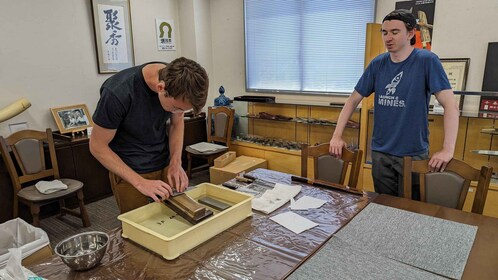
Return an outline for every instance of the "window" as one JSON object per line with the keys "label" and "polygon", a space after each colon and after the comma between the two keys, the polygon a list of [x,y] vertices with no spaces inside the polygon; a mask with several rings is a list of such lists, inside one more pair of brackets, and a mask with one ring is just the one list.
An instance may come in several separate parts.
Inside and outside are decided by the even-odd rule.
{"label": "window", "polygon": [[351,93],[354,88],[364,69],[364,55],[366,24],[374,21],[375,0],[245,0],[246,87],[248,91],[321,93]]}

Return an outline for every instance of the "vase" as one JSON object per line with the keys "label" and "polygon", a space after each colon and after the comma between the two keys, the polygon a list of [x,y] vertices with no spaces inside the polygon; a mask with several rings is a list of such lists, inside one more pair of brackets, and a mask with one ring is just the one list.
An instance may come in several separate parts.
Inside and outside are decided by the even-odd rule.
{"label": "vase", "polygon": [[220,94],[219,97],[215,98],[214,103],[215,106],[230,106],[231,104],[230,99],[224,95],[225,90],[223,86],[220,86],[219,91]]}

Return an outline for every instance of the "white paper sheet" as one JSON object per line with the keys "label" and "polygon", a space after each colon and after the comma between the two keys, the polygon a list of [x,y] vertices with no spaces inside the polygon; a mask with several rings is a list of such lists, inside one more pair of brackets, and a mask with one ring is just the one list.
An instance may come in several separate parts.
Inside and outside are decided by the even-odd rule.
{"label": "white paper sheet", "polygon": [[302,197],[296,201],[292,198],[291,201],[290,209],[295,210],[302,210],[315,209],[320,207],[328,201],[308,196],[303,196],[305,197]]}
{"label": "white paper sheet", "polygon": [[202,152],[209,152],[218,150],[229,149],[225,146],[216,144],[205,142],[201,142],[188,146],[191,148],[197,151]]}
{"label": "white paper sheet", "polygon": [[293,197],[297,195],[300,191],[302,187],[299,185],[288,185],[277,183],[273,189],[267,191],[261,196],[252,200],[252,209],[260,211],[266,214],[270,214],[271,213],[285,204]]}
{"label": "white paper sheet", "polygon": [[292,231],[297,234],[299,234],[304,231],[314,227],[318,225],[318,224],[311,221],[299,215],[292,212],[287,212],[285,213],[279,214],[272,217],[270,219],[274,221]]}

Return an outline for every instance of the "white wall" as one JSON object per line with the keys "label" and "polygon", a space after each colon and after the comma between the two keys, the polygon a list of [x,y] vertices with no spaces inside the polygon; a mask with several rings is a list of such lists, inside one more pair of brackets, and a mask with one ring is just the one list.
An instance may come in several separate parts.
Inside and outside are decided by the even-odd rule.
{"label": "white wall", "polygon": [[[98,74],[90,0],[0,0],[0,109],[22,97],[27,97],[33,105],[29,109],[17,116],[0,124],[0,135],[10,135],[8,124],[27,121],[30,128],[41,129],[48,127],[56,130],[56,125],[48,108],[85,103],[92,114],[99,97],[99,87],[111,74]],[[178,0],[131,0],[132,25],[135,50],[135,63],[139,64],[149,61],[169,61],[181,55],[181,38],[179,30]],[[177,51],[157,51],[155,17],[175,20]]]}
{"label": "white wall", "polygon": [[[36,129],[57,128],[48,108],[83,103],[93,112],[98,101],[100,85],[110,74],[98,74],[96,60],[90,0],[0,0],[0,109],[23,96],[28,98],[32,104],[31,108],[10,120],[0,124],[0,135],[9,135],[8,124],[26,121],[30,127]],[[227,96],[232,97],[245,94],[245,85],[243,0],[131,0],[131,6],[135,59],[137,64],[155,60],[168,61],[180,56],[185,56],[199,61],[207,70],[210,78],[210,94],[207,105],[213,104],[219,85],[224,85]],[[498,25],[498,0],[459,1],[437,0],[433,36],[433,51],[443,58],[471,58],[467,87],[468,91],[480,91],[488,42],[498,42],[498,34],[494,27]],[[156,46],[155,17],[175,20],[176,51],[158,51]],[[290,95],[279,94],[276,100],[309,104],[324,104],[345,100],[338,97]],[[378,0],[376,21],[380,22],[385,14],[394,9],[396,0]],[[468,99],[464,109],[478,102]]]}
{"label": "white wall", "polygon": [[[443,0],[436,0],[435,18],[433,35],[432,50],[442,58],[471,58],[467,86],[467,91],[480,91],[481,87],[488,42],[498,42],[498,33],[495,29],[498,24],[498,1],[494,0],[461,1]],[[211,0],[213,55],[215,78],[212,82],[225,85],[227,96],[232,97],[245,94],[255,94],[245,92],[244,46],[243,5],[243,0]],[[307,104],[311,103],[324,104],[341,100],[336,97],[289,95],[276,94],[277,100]],[[396,0],[378,0],[376,11],[376,22],[380,23],[385,15],[394,9]],[[473,103],[466,102],[464,109],[476,104],[475,99]]]}

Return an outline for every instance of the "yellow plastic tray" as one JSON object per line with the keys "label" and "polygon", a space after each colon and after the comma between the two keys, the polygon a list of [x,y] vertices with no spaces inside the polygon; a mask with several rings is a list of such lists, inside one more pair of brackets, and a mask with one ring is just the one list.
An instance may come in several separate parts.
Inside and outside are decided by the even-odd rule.
{"label": "yellow plastic tray", "polygon": [[251,204],[252,196],[208,183],[199,184],[196,188],[185,192],[192,198],[197,200],[203,197],[208,196],[226,203],[232,205],[229,209],[220,212],[212,208],[207,207],[212,210],[214,215],[195,225],[190,224],[168,207],[162,203],[152,203],[123,214],[119,215],[118,218],[122,223],[122,236],[131,240],[161,255],[166,259],[171,260],[222,232],[248,217],[252,216]]}

